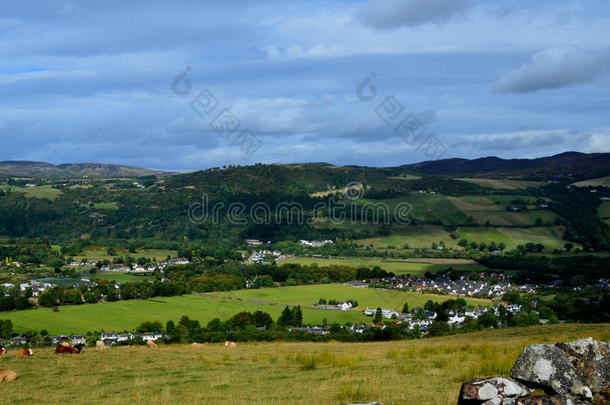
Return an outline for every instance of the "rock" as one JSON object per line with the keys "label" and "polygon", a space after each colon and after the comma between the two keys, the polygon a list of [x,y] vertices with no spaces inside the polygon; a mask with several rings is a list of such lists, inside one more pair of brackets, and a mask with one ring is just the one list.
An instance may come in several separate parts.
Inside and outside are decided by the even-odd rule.
{"label": "rock", "polygon": [[537,344],[526,347],[516,361],[511,370],[511,377],[525,384],[526,386],[534,388],[539,387],[551,394],[570,394],[589,399],[593,397],[591,389],[585,384],[562,349],[552,345]]}
{"label": "rock", "polygon": [[604,398],[610,401],[610,397],[606,396],[610,386],[610,344],[597,341],[591,338],[587,338],[565,343],[557,343],[556,346],[564,352],[568,360],[572,365],[582,380],[591,390],[596,397]]}
{"label": "rock", "polygon": [[458,400],[458,404],[462,405],[471,404],[500,405],[505,399],[518,397],[527,395],[529,391],[526,387],[515,381],[501,377],[490,377],[492,378],[476,379],[463,383]]}
{"label": "rock", "polygon": [[551,396],[546,396],[530,396],[522,398],[517,399],[514,405],[592,405],[592,402],[584,400],[580,400],[570,396],[559,395]]}

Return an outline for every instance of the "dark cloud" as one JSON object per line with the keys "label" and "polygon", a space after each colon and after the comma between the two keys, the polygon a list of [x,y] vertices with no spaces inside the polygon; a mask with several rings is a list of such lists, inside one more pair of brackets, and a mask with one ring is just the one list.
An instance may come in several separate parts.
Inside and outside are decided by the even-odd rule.
{"label": "dark cloud", "polygon": [[472,6],[471,0],[369,0],[368,4],[360,14],[359,17],[362,22],[377,28],[395,28],[403,26],[414,26],[427,23],[434,23],[447,21],[448,19]]}
{"label": "dark cloud", "polygon": [[502,92],[512,92],[523,93],[546,89],[554,89],[579,84],[592,82],[604,75],[610,74],[610,49],[599,52],[587,52],[572,48],[554,48],[537,53],[533,56],[531,62],[514,71],[507,74],[496,83],[496,89]]}
{"label": "dark cloud", "polygon": [[[579,45],[583,55],[573,65],[535,60],[516,80],[519,89],[535,88],[522,78],[544,65],[537,77],[546,80],[550,69],[576,83],[604,75],[595,66],[603,59],[595,49],[610,23],[608,7],[597,1],[592,7],[577,7],[572,0],[544,1],[528,7],[511,7],[501,13],[481,1],[420,0],[330,1],[230,0],[219,2],[149,0],[145,1],[0,0],[0,160],[17,159],[44,160],[52,163],[98,161],[172,170],[188,170],[222,165],[267,162],[327,161],[340,164],[395,165],[426,159],[415,145],[406,145],[394,131],[397,121],[412,113],[426,126],[426,133],[451,146],[447,156],[477,157],[483,149],[518,156],[562,145],[571,150],[608,150],[610,146],[607,113],[610,97],[604,85],[563,88],[562,97],[544,92],[510,96],[489,91],[498,77],[528,60],[532,49],[546,49],[565,42]],[[209,89],[220,102],[219,109],[228,108],[264,143],[255,155],[245,160],[238,147],[209,129],[213,116],[204,119],[195,114],[188,103],[203,89]],[[395,96],[405,109],[397,120],[387,124],[376,114],[376,108],[387,96]],[[190,65],[191,95],[177,97],[169,87],[178,73]],[[373,71],[377,98],[364,102],[357,98],[356,88]],[[554,131],[564,138],[536,135],[534,143],[523,130]],[[511,138],[479,135],[466,139],[460,137],[475,134],[503,134],[515,130],[523,132]],[[567,136],[573,131],[595,134],[587,139]],[[571,16],[560,25],[556,13]],[[400,30],[370,29],[370,25],[381,28],[404,27]]]}

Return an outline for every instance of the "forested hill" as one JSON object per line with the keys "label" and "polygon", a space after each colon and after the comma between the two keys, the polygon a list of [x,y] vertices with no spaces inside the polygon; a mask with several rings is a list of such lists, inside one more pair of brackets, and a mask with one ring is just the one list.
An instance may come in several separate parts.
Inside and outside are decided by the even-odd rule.
{"label": "forested hill", "polygon": [[77,178],[88,177],[92,178],[109,177],[134,177],[165,174],[164,172],[128,166],[111,164],[95,163],[79,163],[54,165],[50,163],[29,161],[2,161],[0,164],[0,174],[9,176],[30,177],[65,178]]}
{"label": "forested hill", "polygon": [[610,153],[601,153],[587,154],[576,152],[566,152],[554,156],[532,159],[503,159],[496,157],[487,157],[469,160],[456,158],[424,162],[401,166],[402,169],[410,170],[423,175],[435,175],[467,177],[506,178],[505,177],[535,180],[545,180],[555,177],[567,177],[576,180],[608,176],[610,172]]}
{"label": "forested hill", "polygon": [[285,165],[281,164],[243,166],[230,166],[223,168],[214,168],[197,172],[178,175],[167,181],[167,187],[190,187],[203,188],[209,192],[248,194],[263,194],[271,192],[279,192],[283,194],[298,195],[308,194],[328,189],[334,187],[342,187],[354,182],[365,184],[381,184],[387,181],[388,177],[396,176],[400,173],[399,169],[361,167],[351,166],[341,167],[318,163]]}

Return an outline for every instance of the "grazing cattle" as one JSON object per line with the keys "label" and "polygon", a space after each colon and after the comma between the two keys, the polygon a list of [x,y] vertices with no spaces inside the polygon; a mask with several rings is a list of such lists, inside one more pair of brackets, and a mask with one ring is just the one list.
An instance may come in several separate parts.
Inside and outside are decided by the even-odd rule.
{"label": "grazing cattle", "polygon": [[154,341],[150,340],[148,340],[146,344],[147,344],[148,348],[156,348],[157,346],[157,345]]}
{"label": "grazing cattle", "polygon": [[237,346],[237,343],[230,341],[226,341],[225,343],[225,347],[234,348]]}
{"label": "grazing cattle", "polygon": [[3,347],[0,346],[0,356],[1,356],[7,352],[7,350]]}
{"label": "grazing cattle", "polygon": [[103,341],[99,340],[97,341],[96,342],[96,349],[101,350],[106,349],[106,345]]}
{"label": "grazing cattle", "polygon": [[61,345],[56,348],[55,353],[58,354],[80,354],[82,351],[82,345],[78,344],[73,347]]}
{"label": "grazing cattle", "polygon": [[195,347],[203,347],[207,346],[207,343],[192,343],[192,346]]}
{"label": "grazing cattle", "polygon": [[10,370],[0,370],[0,382],[12,382],[17,380],[18,378],[17,374],[14,371]]}
{"label": "grazing cattle", "polygon": [[18,351],[17,356],[20,357],[29,357],[33,355],[33,351],[30,349],[22,349]]}

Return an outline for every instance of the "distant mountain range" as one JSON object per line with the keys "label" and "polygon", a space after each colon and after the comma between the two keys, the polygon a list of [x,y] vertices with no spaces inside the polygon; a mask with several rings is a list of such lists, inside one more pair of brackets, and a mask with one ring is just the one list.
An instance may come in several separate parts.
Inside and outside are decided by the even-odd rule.
{"label": "distant mountain range", "polygon": [[[576,152],[566,152],[554,156],[531,159],[504,159],[496,157],[487,157],[475,159],[467,159],[455,158],[423,162],[396,167],[382,168],[351,166],[342,167],[341,171],[345,176],[362,175],[377,177],[400,172],[423,176],[498,178],[507,178],[541,180],[560,177],[570,178],[576,180],[610,176],[610,153],[598,153],[588,154]],[[122,165],[95,163],[62,164],[56,165],[44,162],[22,161],[2,161],[0,165],[0,175],[11,176],[65,178],[89,177],[93,178],[108,177],[136,177],[152,175],[166,175],[172,173]],[[244,167],[229,166],[225,173],[210,171],[186,173],[179,176],[185,184],[192,180],[203,180],[202,176],[208,181],[222,181],[223,176],[238,173],[257,176],[260,174],[264,184],[268,170],[277,170],[281,167],[286,169],[287,182],[291,178],[302,176],[315,178],[317,172],[325,181],[337,176],[338,167],[327,163],[304,163],[288,165],[259,165]]]}
{"label": "distant mountain range", "polygon": [[496,157],[487,157],[469,160],[456,158],[430,161],[406,165],[400,167],[421,175],[464,177],[518,178],[523,179],[546,179],[554,177],[571,177],[575,179],[583,179],[610,176],[610,153],[598,153],[588,154],[576,152],[565,152],[554,156],[531,159],[503,159]]}
{"label": "distant mountain range", "polygon": [[2,161],[0,164],[0,175],[28,177],[74,178],[79,177],[136,177],[154,175],[169,174],[166,172],[158,171],[122,165],[95,163],[87,163],[65,164],[54,165],[46,162],[24,161]]}

